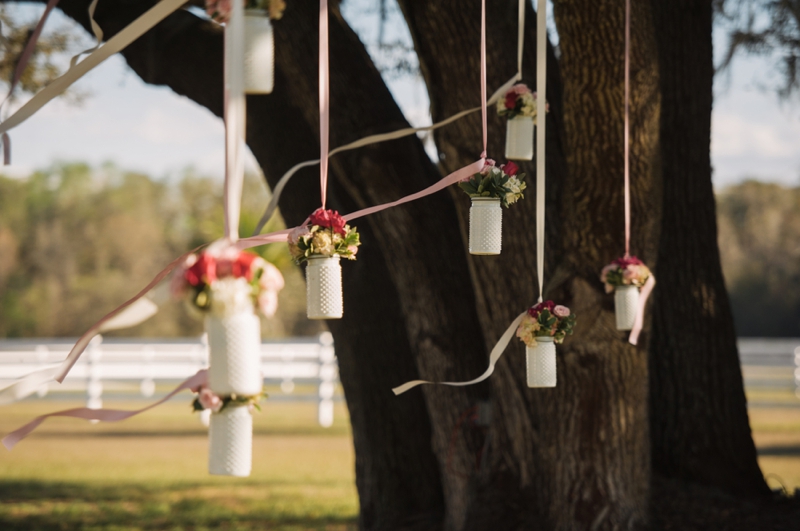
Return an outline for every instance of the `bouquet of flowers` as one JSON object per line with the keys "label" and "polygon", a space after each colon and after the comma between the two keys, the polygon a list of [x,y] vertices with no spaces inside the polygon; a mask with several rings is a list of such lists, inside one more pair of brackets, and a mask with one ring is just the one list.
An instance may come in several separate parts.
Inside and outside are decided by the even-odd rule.
{"label": "bouquet of flowers", "polygon": [[611,263],[603,268],[601,275],[601,280],[605,285],[606,293],[612,293],[616,287],[625,286],[635,286],[641,288],[646,282],[651,275],[649,268],[639,259],[634,256],[617,258]]}
{"label": "bouquet of flowers", "polygon": [[[504,98],[497,101],[497,112],[499,116],[505,117],[511,119],[515,118],[519,116],[533,118],[535,123],[537,115],[537,110],[536,101],[537,97],[536,93],[531,91],[526,85],[521,83],[513,86],[506,94]],[[549,112],[549,104],[545,109]]]}
{"label": "bouquet of flowers", "polygon": [[278,293],[284,286],[284,280],[279,270],[273,265],[254,253],[232,249],[217,255],[206,252],[190,255],[172,277],[171,290],[174,297],[186,297],[192,308],[208,314],[222,317],[251,309],[255,306],[267,317],[273,316],[277,310]]}
{"label": "bouquet of flowers", "polygon": [[571,314],[570,309],[564,306],[558,305],[549,300],[537,304],[529,308],[517,330],[516,335],[529,347],[535,347],[537,337],[552,337],[554,342],[558,344],[562,343],[567,335],[572,335],[577,316]]}
{"label": "bouquet of flowers", "polygon": [[306,261],[313,256],[330,257],[337,256],[355,260],[360,242],[359,235],[355,227],[350,227],[337,211],[320,209],[313,213],[309,219],[309,225],[296,228],[289,234],[289,249],[292,256],[298,265]]}
{"label": "bouquet of flowers", "polygon": [[493,159],[487,159],[483,170],[459,183],[459,187],[463,190],[472,198],[493,198],[500,199],[501,205],[507,207],[524,197],[523,192],[526,188],[526,184],[523,180],[526,174],[519,174],[519,167],[512,161],[498,167]]}
{"label": "bouquet of flowers", "polygon": [[[284,0],[242,0],[246,9],[260,9],[266,11],[271,20],[279,20],[283,15],[286,5]],[[221,24],[225,23],[229,20],[231,9],[231,2],[234,0],[206,0],[206,12],[210,18]]]}

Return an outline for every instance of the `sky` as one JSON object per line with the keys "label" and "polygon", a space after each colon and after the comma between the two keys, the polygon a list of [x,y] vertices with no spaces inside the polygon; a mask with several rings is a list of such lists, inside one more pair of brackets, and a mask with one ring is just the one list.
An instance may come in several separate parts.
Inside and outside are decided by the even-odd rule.
{"label": "sky", "polygon": [[[126,66],[124,60],[118,55],[109,59],[76,83],[75,90],[88,95],[79,106],[57,98],[12,132],[12,166],[1,170],[8,175],[22,176],[57,161],[85,161],[97,166],[110,161],[123,169],[141,171],[158,178],[169,178],[191,167],[198,173],[221,178],[224,170],[223,128],[222,121],[200,106],[166,88],[146,85]],[[800,186],[800,102],[782,103],[769,87],[778,82],[768,60],[759,58],[739,58],[730,69],[715,78],[715,99],[712,120],[712,147],[713,181],[717,189],[751,178]],[[430,123],[427,107],[427,97],[421,80],[408,76],[388,82],[411,124],[418,125]],[[350,23],[367,41],[375,39],[377,13],[363,9],[365,0],[346,0],[343,10]],[[391,23],[387,27],[387,40],[407,38],[407,31],[401,24]],[[56,10],[47,26],[75,25]],[[13,7],[32,20],[42,9],[37,6]],[[724,32],[715,31],[715,45],[718,56],[725,43]],[[251,158],[250,169],[257,168]]]}

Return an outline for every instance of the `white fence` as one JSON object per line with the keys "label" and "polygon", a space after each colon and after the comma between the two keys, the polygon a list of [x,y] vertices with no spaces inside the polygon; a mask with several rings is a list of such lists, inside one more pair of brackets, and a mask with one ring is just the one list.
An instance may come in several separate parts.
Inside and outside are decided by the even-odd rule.
{"label": "white fence", "polygon": [[[85,392],[88,407],[101,408],[104,391],[133,391],[144,397],[152,397],[156,391],[156,385],[180,382],[208,364],[208,350],[205,338],[194,340],[156,340],[106,339],[96,336],[63,383],[46,385],[39,390],[39,396],[44,398],[50,391]],[[335,391],[338,380],[338,372],[331,333],[325,332],[316,337],[264,342],[261,347],[261,370],[266,383],[279,383],[283,393],[292,394],[296,383],[315,385],[315,395],[291,395],[296,399],[312,399],[318,402],[318,421],[321,426],[328,427],[333,424]],[[0,340],[0,388],[31,372],[64,361],[75,340],[48,340],[32,339],[28,340]]]}
{"label": "white fence", "polygon": [[[88,407],[101,407],[104,392],[133,392],[144,397],[153,397],[157,385],[176,384],[207,365],[207,345],[202,339],[160,340],[104,339],[97,336],[62,384],[54,384],[40,388],[39,396],[43,397],[52,391],[85,393]],[[287,400],[315,400],[318,404],[318,418],[320,425],[327,427],[333,424],[335,392],[338,376],[332,336],[327,332],[312,338],[296,338],[262,343],[261,369],[267,384],[279,384]],[[792,389],[800,399],[800,338],[739,338],[739,346],[745,384],[748,389]],[[31,340],[0,340],[0,388],[33,371],[63,361],[75,340]],[[312,395],[294,393],[296,383],[314,385],[316,392]]]}

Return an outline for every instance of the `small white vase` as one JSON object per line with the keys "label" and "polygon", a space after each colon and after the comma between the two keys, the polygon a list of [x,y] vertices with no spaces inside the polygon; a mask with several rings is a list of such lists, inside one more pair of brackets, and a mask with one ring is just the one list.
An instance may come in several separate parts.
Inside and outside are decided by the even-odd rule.
{"label": "small white vase", "polygon": [[518,116],[507,121],[507,126],[505,156],[508,159],[529,161],[533,159],[534,153],[533,149],[534,141],[534,122],[532,117]]}
{"label": "small white vase", "polygon": [[615,308],[616,326],[617,330],[626,331],[632,329],[638,309],[640,293],[637,286],[628,285],[624,286],[615,286]]}
{"label": "small white vase", "polygon": [[306,270],[307,292],[307,318],[312,319],[337,319],[343,316],[343,305],[341,267],[338,256],[329,257],[313,256],[308,259]]}
{"label": "small white vase", "polygon": [[252,310],[241,312],[225,317],[210,315],[206,316],[205,325],[208,336],[209,356],[209,387],[216,395],[229,395],[234,394],[247,396],[260,394],[263,385],[260,368],[260,352],[261,344],[259,319]]}
{"label": "small white vase", "polygon": [[265,10],[257,9],[246,9],[245,14],[244,34],[245,34],[244,76],[245,94],[268,94],[272,92],[274,84],[274,39],[273,28]]}
{"label": "small white vase", "polygon": [[209,428],[209,473],[213,475],[222,475],[242,477],[246,477],[250,475],[252,464],[252,431],[253,425],[252,416],[247,406],[229,406],[218,413],[212,413]]}
{"label": "small white vase", "polygon": [[556,366],[556,346],[552,337],[537,337],[535,347],[526,346],[527,383],[529,388],[551,388],[556,386],[557,379]]}
{"label": "small white vase", "polygon": [[469,253],[475,255],[497,255],[501,254],[502,238],[502,210],[499,198],[472,198],[472,204],[470,209],[469,228]]}

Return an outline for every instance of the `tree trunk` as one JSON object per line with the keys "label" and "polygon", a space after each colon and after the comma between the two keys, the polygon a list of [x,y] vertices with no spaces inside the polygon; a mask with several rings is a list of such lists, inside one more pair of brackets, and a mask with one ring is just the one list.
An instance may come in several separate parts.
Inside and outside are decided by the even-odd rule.
{"label": "tree trunk", "polygon": [[[548,529],[622,529],[645,519],[649,477],[646,398],[647,354],[624,343],[625,336],[613,330],[613,302],[604,294],[597,275],[604,264],[624,252],[622,214],[622,5],[593,1],[555,3],[562,45],[559,64],[550,51],[548,91],[551,109],[548,119],[548,251],[545,296],[572,307],[578,316],[576,334],[559,347],[558,388],[550,390],[526,389],[521,345],[515,342],[491,379],[494,413],[491,432],[491,461],[473,481],[466,529],[484,529],[491,525],[506,529],[537,527]],[[477,1],[467,6],[458,1],[416,2],[400,1],[411,31],[431,98],[434,121],[479,102],[479,14]],[[495,341],[515,315],[536,301],[535,196],[531,187],[525,199],[507,211],[502,257],[471,259],[479,313],[489,345]],[[634,141],[635,210],[640,226],[636,241],[653,241],[657,216],[650,193],[656,182],[653,161],[657,144],[658,105],[655,48],[648,38],[649,16],[646,6],[636,8],[635,20],[645,22],[635,35],[642,80],[635,88],[634,122],[640,126]],[[515,71],[516,1],[488,1],[489,87],[495,88]],[[472,116],[444,129],[436,138],[448,172],[475,158],[480,151],[480,117]],[[503,123],[491,108],[489,156],[502,154]],[[526,80],[534,79],[535,34],[532,21],[527,32]],[[464,221],[468,202],[464,197],[456,201]],[[533,164],[524,164],[529,183],[534,183]],[[618,51],[597,55],[596,49]],[[434,433],[447,428],[434,423]]]}
{"label": "tree trunk", "polygon": [[659,44],[662,101],[661,148],[664,180],[662,234],[658,251],[658,267],[653,316],[653,337],[650,348],[650,421],[654,471],[662,475],[715,486],[734,494],[765,495],[769,493],[758,466],[750,430],[732,315],[720,265],[710,161],[710,138],[713,66],[712,45],[712,0],[657,0],[653,2],[656,34]]}

